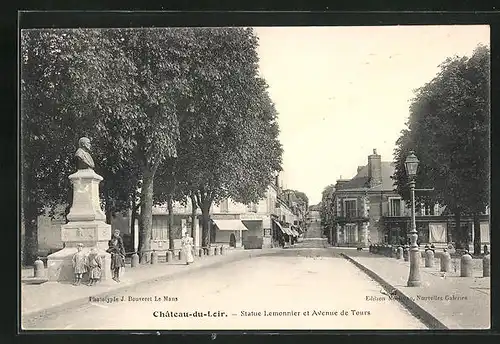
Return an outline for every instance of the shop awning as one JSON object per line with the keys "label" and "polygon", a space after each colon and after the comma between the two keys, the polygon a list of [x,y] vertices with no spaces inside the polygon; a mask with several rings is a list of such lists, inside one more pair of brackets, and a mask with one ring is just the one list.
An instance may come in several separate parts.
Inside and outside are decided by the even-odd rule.
{"label": "shop awning", "polygon": [[303,231],[299,226],[293,225],[292,224],[292,228],[300,234],[301,233],[303,233]]}
{"label": "shop awning", "polygon": [[288,227],[284,227],[284,229],[288,235],[295,236],[295,235],[292,230],[292,229]]}
{"label": "shop awning", "polygon": [[212,220],[218,228],[219,230],[224,231],[234,231],[238,230],[245,231],[249,229],[243,224],[241,220],[231,219],[223,219],[225,220],[217,219],[218,220],[213,219]]}
{"label": "shop awning", "polygon": [[298,236],[299,234],[294,228],[290,228],[291,231],[293,236]]}
{"label": "shop awning", "polygon": [[273,220],[275,224],[279,227],[282,232],[283,233],[288,234],[278,221]]}

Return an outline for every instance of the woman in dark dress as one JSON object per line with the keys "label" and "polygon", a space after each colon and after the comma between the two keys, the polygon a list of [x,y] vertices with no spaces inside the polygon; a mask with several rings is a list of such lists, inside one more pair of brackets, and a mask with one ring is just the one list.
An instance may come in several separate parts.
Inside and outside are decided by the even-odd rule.
{"label": "woman in dark dress", "polygon": [[124,247],[123,240],[120,236],[120,230],[115,230],[113,236],[108,244],[109,248],[108,248],[107,252],[111,254],[111,269],[113,274],[113,278],[116,282],[120,282],[119,277],[120,268],[125,266],[125,251]]}

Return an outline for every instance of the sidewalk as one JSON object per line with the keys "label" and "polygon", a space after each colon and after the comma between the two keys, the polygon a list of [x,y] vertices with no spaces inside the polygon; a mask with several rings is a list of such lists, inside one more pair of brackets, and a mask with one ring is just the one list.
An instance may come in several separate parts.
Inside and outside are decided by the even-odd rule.
{"label": "sidewalk", "polygon": [[91,287],[85,285],[74,286],[69,282],[48,282],[41,284],[21,284],[21,312],[23,319],[42,316],[47,313],[57,312],[66,308],[73,307],[86,303],[90,296],[105,296],[110,292],[121,291],[145,283],[149,283],[178,276],[208,267],[213,267],[257,256],[268,253],[269,250],[226,250],[223,255],[196,257],[193,265],[187,265],[178,259],[170,263],[146,264],[133,268],[126,266],[118,284],[113,280],[100,283]]}
{"label": "sidewalk", "polygon": [[[420,267],[421,287],[406,287],[409,271],[409,262],[374,254],[364,251],[356,252],[339,249],[339,253],[352,262],[383,286],[387,290],[393,290],[398,300],[402,303],[415,315],[420,318],[430,327],[436,329],[489,329],[491,325],[490,318],[490,277],[482,277],[482,271],[477,267],[481,265],[476,262],[473,271],[473,277],[460,277],[460,265],[456,271],[452,263],[452,271],[444,275],[440,271],[440,262],[437,258],[433,268],[426,268],[422,259]],[[380,302],[392,302],[387,295],[380,293],[379,297],[385,297],[386,301]]]}

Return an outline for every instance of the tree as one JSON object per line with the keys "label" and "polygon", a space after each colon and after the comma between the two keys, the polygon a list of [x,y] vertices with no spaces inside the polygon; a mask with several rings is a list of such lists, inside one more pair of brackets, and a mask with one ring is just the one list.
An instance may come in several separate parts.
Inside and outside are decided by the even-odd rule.
{"label": "tree", "polygon": [[125,95],[120,104],[123,110],[120,114],[123,125],[112,127],[109,131],[110,136],[123,143],[124,151],[138,163],[142,182],[139,229],[139,249],[142,258],[149,251],[151,234],[154,179],[159,166],[167,159],[177,156],[176,146],[179,140],[178,103],[185,89],[188,66],[185,62],[188,58],[191,35],[189,29],[174,28],[176,29],[112,29],[103,31],[109,40],[119,46],[130,66],[132,71],[123,82]]}
{"label": "tree", "polygon": [[277,138],[279,130],[276,120],[276,111],[267,93],[267,85],[258,75],[257,39],[251,29],[234,28],[222,29],[193,29],[196,43],[191,46],[191,55],[189,61],[189,94],[181,102],[183,109],[179,114],[181,140],[178,151],[179,166],[182,166],[190,195],[202,212],[202,239],[204,247],[210,244],[209,219],[209,211],[212,204],[229,197],[238,202],[246,203],[258,201],[264,194],[272,179],[273,171],[281,169],[281,160],[282,148]]}
{"label": "tree", "polygon": [[[78,138],[85,135],[92,139],[97,166],[96,171],[104,176],[105,180],[101,189],[107,213],[111,214],[132,203],[137,181],[142,179],[140,229],[141,252],[149,249],[153,187],[153,180],[158,166],[168,157],[175,156],[179,135],[176,106],[179,95],[184,90],[189,34],[189,29],[169,29],[161,30],[121,29],[79,30],[50,30],[28,31],[22,39],[23,53],[22,101],[23,105],[23,185],[25,210],[23,214],[33,226],[36,210],[43,206],[58,204],[68,199],[70,187],[67,177],[73,170],[71,158]],[[37,232],[27,228],[27,234]]]}
{"label": "tree", "polygon": [[331,184],[326,186],[322,192],[322,198],[320,204],[320,212],[321,224],[324,228],[324,232],[328,232],[329,241],[333,241],[330,234],[330,230],[332,229],[333,221],[333,194],[335,190],[335,184]]}
{"label": "tree", "polygon": [[156,184],[154,192],[154,204],[160,205],[163,204],[167,204],[168,213],[169,215],[168,228],[169,246],[170,250],[173,250],[175,236],[173,230],[174,216],[173,203],[178,202],[185,205],[187,201],[187,194],[188,190],[181,174],[182,170],[180,167],[176,158],[168,158],[159,169],[156,178]]}
{"label": "tree", "polygon": [[[119,93],[120,83],[106,81],[106,77],[112,77],[114,73],[107,73],[108,66],[113,65],[117,74],[121,74],[125,67],[121,62],[120,55],[105,47],[107,42],[101,39],[98,30],[79,30],[24,30],[21,34],[21,136],[22,220],[26,228],[26,255],[25,263],[30,264],[37,254],[37,217],[47,210],[53,215],[57,206],[66,204],[68,209],[72,200],[71,187],[68,176],[76,170],[72,159],[79,137],[86,136],[91,138],[104,137],[101,123],[109,113],[93,111],[99,103],[83,96],[86,90],[96,90],[98,85],[105,85],[109,93]],[[97,164],[97,172],[105,175],[106,183],[113,183],[113,173],[106,173],[111,169],[102,158],[102,155],[112,156],[107,152],[103,154],[103,146],[93,141],[93,155]],[[116,198],[126,193],[115,188],[115,202],[108,202],[108,208],[122,206],[124,202],[119,202]]]}
{"label": "tree", "polygon": [[488,140],[490,111],[489,106],[489,48],[478,45],[471,57],[456,57],[447,59],[441,66],[441,71],[434,79],[416,91],[414,100],[410,108],[410,116],[407,126],[396,143],[395,155],[396,159],[395,186],[404,199],[409,203],[409,194],[404,162],[410,150],[414,150],[420,161],[417,177],[417,187],[435,187],[435,192],[431,195],[425,196],[416,194],[417,201],[436,202],[445,205],[455,214],[458,247],[464,247],[468,242],[468,235],[460,230],[460,217],[465,214],[472,214],[474,218],[474,231],[476,240],[474,244],[474,253],[480,253],[480,243],[479,214],[485,210],[489,197],[489,144]]}

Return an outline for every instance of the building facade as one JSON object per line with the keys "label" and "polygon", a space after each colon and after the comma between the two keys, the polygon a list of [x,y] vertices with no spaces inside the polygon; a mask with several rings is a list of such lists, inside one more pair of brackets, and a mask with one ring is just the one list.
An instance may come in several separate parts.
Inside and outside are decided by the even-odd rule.
{"label": "building facade", "polygon": [[[373,243],[406,244],[411,224],[411,211],[401,197],[394,189],[394,182],[392,178],[395,170],[393,162],[381,161],[381,157],[374,149],[373,154],[369,155],[367,165],[358,167],[356,175],[351,179],[338,179],[331,197],[331,207],[330,212],[333,216],[329,230],[329,241],[337,246],[347,246],[366,247]],[[445,207],[436,204],[431,208],[422,206],[420,211],[416,212],[416,224],[420,243],[446,244],[455,241],[454,220],[453,216],[444,214]],[[489,216],[485,213],[481,218],[481,242],[489,244]],[[469,232],[470,243],[473,239],[472,218],[464,215],[461,220],[461,225]]]}

